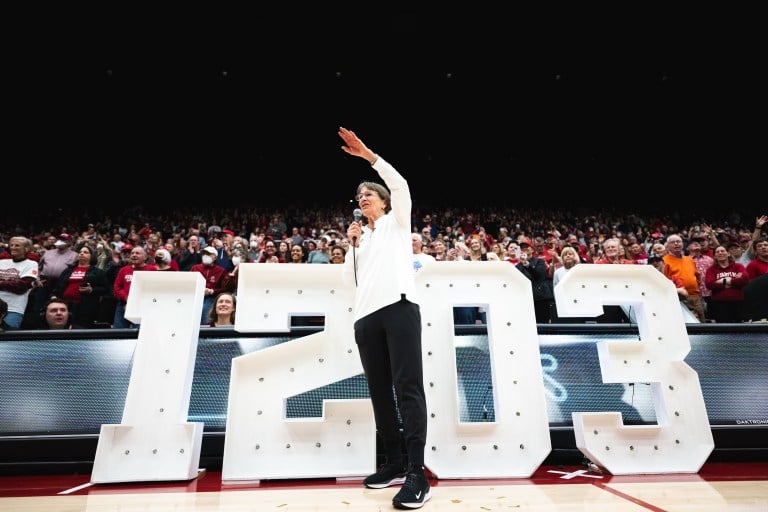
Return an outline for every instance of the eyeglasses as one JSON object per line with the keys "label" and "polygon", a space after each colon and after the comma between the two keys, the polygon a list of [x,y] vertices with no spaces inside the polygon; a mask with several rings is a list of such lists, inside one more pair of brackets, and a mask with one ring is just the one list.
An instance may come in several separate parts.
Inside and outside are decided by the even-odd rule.
{"label": "eyeglasses", "polygon": [[358,202],[364,198],[366,198],[370,199],[370,198],[375,196],[376,194],[373,192],[368,191],[360,194],[357,194],[354,199]]}

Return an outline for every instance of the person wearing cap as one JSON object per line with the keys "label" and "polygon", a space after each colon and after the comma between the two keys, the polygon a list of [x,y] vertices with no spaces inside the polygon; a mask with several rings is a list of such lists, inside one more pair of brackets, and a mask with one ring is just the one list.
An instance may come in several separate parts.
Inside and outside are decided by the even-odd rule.
{"label": "person wearing cap", "polygon": [[38,283],[31,295],[32,307],[31,317],[33,321],[39,318],[42,313],[46,303],[52,294],[59,278],[64,270],[70,266],[76,264],[78,253],[72,249],[73,240],[71,235],[67,233],[61,233],[57,238],[53,248],[45,250],[39,264],[40,274]]}
{"label": "person wearing cap", "polygon": [[222,267],[216,264],[216,260],[218,253],[216,249],[212,246],[208,246],[202,250],[202,262],[191,267],[190,272],[198,272],[204,277],[205,283],[203,307],[201,314],[200,324],[206,324],[210,322],[209,316],[210,310],[213,306],[215,298],[218,294],[224,291],[228,291],[228,279],[229,273]]}
{"label": "person wearing cap", "polygon": [[230,229],[223,229],[220,236],[213,239],[212,244],[217,250],[216,264],[224,268],[229,273],[233,272],[235,266],[232,261],[232,254],[235,236],[234,232]]}
{"label": "person wearing cap", "polygon": [[[112,325],[115,328],[135,328],[139,326],[125,319],[125,309],[127,302],[134,273],[140,271],[155,271],[157,267],[153,264],[147,264],[147,254],[145,249],[141,246],[133,246],[130,251],[130,257],[129,264],[124,265],[118,272],[113,287],[113,295],[116,301],[115,313]],[[131,245],[126,243],[123,248],[125,253],[126,247]]]}

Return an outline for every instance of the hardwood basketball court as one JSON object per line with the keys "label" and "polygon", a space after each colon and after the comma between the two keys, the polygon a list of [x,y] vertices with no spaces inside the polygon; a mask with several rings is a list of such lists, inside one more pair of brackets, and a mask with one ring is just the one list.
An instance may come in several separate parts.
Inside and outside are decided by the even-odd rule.
{"label": "hardwood basketball court", "polygon": [[[697,474],[630,475],[614,476],[591,471],[585,466],[541,466],[530,478],[497,480],[439,480],[431,478],[432,498],[421,510],[441,512],[529,510],[544,511],[588,510],[592,512],[653,511],[746,511],[765,512],[768,508],[768,462],[706,463]],[[222,482],[220,472],[201,470],[198,477],[187,482],[158,482],[91,485],[89,474],[13,476],[0,477],[0,510],[11,512],[38,512],[177,511],[192,512],[215,511],[307,511],[320,512],[393,510],[391,501],[398,488],[366,489],[360,479],[282,480],[231,484]]]}

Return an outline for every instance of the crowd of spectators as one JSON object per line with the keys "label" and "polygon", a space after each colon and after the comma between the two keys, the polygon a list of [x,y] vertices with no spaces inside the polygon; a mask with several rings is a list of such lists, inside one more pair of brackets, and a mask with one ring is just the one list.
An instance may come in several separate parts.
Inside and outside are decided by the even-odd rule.
{"label": "crowd of spectators", "polygon": [[[67,304],[72,317],[69,324],[82,328],[136,327],[122,317],[133,270],[174,271],[198,271],[206,277],[205,305],[200,325],[212,325],[211,308],[222,293],[236,294],[239,265],[246,262],[342,264],[350,242],[344,238],[351,217],[348,204],[325,208],[313,207],[160,209],[133,206],[115,214],[80,210],[35,211],[12,225],[0,225],[0,302],[5,311],[4,329],[45,329],[45,307],[53,296]],[[642,264],[666,262],[659,268],[675,282],[682,299],[701,322],[761,321],[766,319],[765,279],[758,278],[768,272],[768,216],[708,212],[702,215],[691,212],[607,212],[562,208],[435,208],[414,206],[412,228],[421,243],[421,251],[438,261],[489,260],[513,263],[534,282],[534,293],[541,288],[537,303],[537,322],[558,322],[551,287],[569,269],[579,263],[606,264]],[[745,296],[751,305],[745,310]]]}

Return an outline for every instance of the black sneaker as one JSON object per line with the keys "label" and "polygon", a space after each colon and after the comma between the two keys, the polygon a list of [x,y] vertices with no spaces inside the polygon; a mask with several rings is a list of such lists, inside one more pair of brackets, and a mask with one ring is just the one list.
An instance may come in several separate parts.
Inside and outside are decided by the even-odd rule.
{"label": "black sneaker", "polygon": [[384,488],[389,486],[402,484],[406,479],[405,477],[408,470],[408,467],[402,463],[392,464],[386,463],[381,466],[377,472],[369,476],[364,480],[364,484],[366,487],[375,489]]}
{"label": "black sneaker", "polygon": [[421,508],[431,497],[431,489],[427,478],[422,468],[411,468],[405,478],[405,482],[400,490],[393,499],[393,506],[397,509],[414,509]]}

